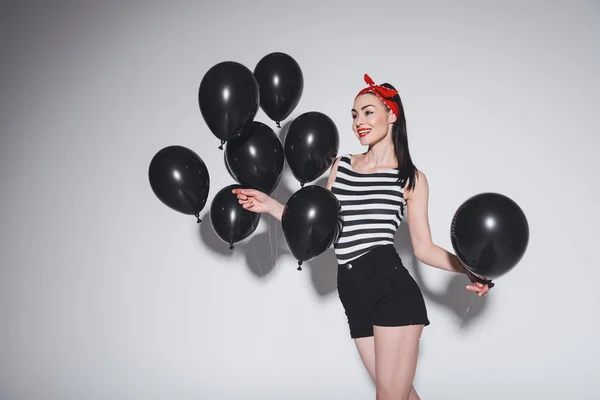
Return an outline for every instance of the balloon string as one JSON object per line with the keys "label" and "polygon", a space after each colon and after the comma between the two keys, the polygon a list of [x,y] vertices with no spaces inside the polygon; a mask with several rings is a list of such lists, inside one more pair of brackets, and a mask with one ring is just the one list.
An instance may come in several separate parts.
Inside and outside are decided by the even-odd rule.
{"label": "balloon string", "polygon": [[253,255],[259,269],[261,276],[261,277],[265,275],[264,274],[262,270],[259,262],[256,256],[255,249],[254,251],[254,246],[253,244],[252,249]]}
{"label": "balloon string", "polygon": [[273,246],[271,234],[271,222],[269,218],[268,220],[268,238],[270,246],[271,252],[271,260],[273,264],[275,264],[275,260]]}
{"label": "balloon string", "polygon": [[[274,264],[277,268],[277,262],[279,245],[278,238],[278,220],[275,220],[275,255],[274,259],[275,259]],[[278,198],[279,187],[277,187],[276,190],[276,196],[274,197]]]}
{"label": "balloon string", "polygon": [[470,309],[474,299],[476,295],[474,292],[471,300],[463,317],[466,317],[467,314]]}

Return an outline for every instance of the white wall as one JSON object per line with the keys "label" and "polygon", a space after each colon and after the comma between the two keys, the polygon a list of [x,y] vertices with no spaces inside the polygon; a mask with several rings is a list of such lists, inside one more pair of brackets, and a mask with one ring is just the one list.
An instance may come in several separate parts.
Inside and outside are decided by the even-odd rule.
{"label": "white wall", "polygon": [[[305,83],[303,98],[288,122],[305,111],[318,110],[332,117],[341,132],[341,153],[362,151],[350,130],[350,108],[367,72],[378,82],[389,81],[400,89],[408,117],[409,139],[414,160],[430,180],[430,220],[434,242],[450,250],[449,225],[455,209],[467,198],[484,190],[505,193],[520,204],[530,221],[530,245],[522,262],[483,299],[474,299],[464,290],[465,279],[414,262],[405,226],[398,233],[398,249],[424,290],[432,324],[425,330],[415,386],[423,399],[597,399],[600,344],[597,243],[598,147],[600,92],[600,6],[593,1],[406,2],[194,2],[174,4],[117,3],[75,4],[42,2],[1,6],[0,206],[0,399],[374,399],[374,389],[356,353],[335,288],[336,263],[331,250],[298,271],[274,220],[263,219],[256,233],[232,252],[213,234],[208,218],[201,224],[162,205],[150,190],[147,175],[149,160],[160,148],[177,143],[194,149],[208,165],[212,181],[209,203],[219,188],[233,182],[225,170],[217,139],[209,132],[198,110],[197,90],[204,73],[216,63],[233,59],[252,69],[263,56],[277,50],[293,55],[304,71]],[[288,169],[277,195],[283,201],[299,188]],[[255,119],[277,128],[261,110]]]}

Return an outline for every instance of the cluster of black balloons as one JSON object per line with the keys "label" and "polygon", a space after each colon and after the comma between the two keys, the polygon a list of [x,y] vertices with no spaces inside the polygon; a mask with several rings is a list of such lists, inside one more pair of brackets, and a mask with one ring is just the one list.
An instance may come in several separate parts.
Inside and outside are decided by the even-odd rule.
{"label": "cluster of black balloons", "polygon": [[[225,145],[224,160],[226,169],[237,184],[225,186],[214,196],[210,208],[211,224],[216,234],[233,249],[235,244],[249,237],[258,226],[260,215],[242,208],[233,192],[234,188],[253,188],[271,195],[280,182],[286,159],[294,177],[300,182],[301,188],[287,201],[282,220],[282,227],[286,241],[293,255],[301,262],[314,258],[331,245],[340,228],[337,216],[339,204],[334,196],[324,188],[304,185],[315,180],[330,168],[338,154],[339,136],[335,123],[326,115],[316,111],[303,113],[291,122],[283,143],[269,126],[254,119],[259,107],[279,126],[292,113],[300,101],[303,92],[304,78],[298,63],[290,56],[276,51],[260,59],[253,72],[239,62],[227,61],[216,64],[207,71],[200,84],[198,98],[200,111],[210,131],[220,142],[219,150]],[[201,222],[199,214],[205,206],[210,188],[209,172],[201,157],[193,151],[182,146],[169,146],[159,151],[152,159],[149,170],[150,185],[156,196],[166,205],[179,212],[197,216],[197,222]]]}
{"label": "cluster of black balloons", "polygon": [[207,125],[211,131],[221,142],[220,150],[225,142],[240,135],[249,122],[253,120],[259,107],[280,127],[280,122],[289,116],[299,102],[303,92],[304,82],[303,74],[299,65],[291,56],[280,52],[276,52],[267,55],[260,60],[252,72],[244,65],[234,61],[227,61],[219,63],[208,70],[201,81],[198,93],[198,100],[201,113]]}
{"label": "cluster of black balloons", "polygon": [[[233,249],[235,244],[245,239],[256,230],[261,215],[244,209],[231,191],[235,188],[254,188],[270,195],[279,184],[286,161],[301,186],[286,203],[282,217],[282,228],[287,245],[299,265],[317,256],[330,247],[341,230],[340,203],[330,191],[319,186],[305,184],[315,180],[329,169],[338,153],[339,135],[334,122],[325,114],[315,111],[303,113],[290,123],[283,145],[273,130],[265,124],[254,120],[259,106],[280,128],[280,122],[288,118],[299,102],[302,95],[304,82],[301,69],[293,58],[283,53],[271,53],[260,60],[253,72],[243,65],[232,61],[222,62],[210,68],[201,81],[198,96],[200,111],[209,129],[221,141],[220,150],[225,143],[224,160],[227,171],[237,183],[220,189],[213,199],[210,209],[211,224],[216,234]],[[518,205],[506,196],[495,193],[482,193],[467,200],[455,213],[451,229],[452,244],[457,255],[468,271],[479,277],[496,278],[508,272],[519,262],[528,244],[529,228],[525,215]],[[153,192],[167,206],[182,213],[196,216],[197,222],[201,222],[199,215],[206,204],[210,188],[210,176],[206,165],[199,155],[186,147],[174,145],[159,150],[150,162],[149,179]]]}

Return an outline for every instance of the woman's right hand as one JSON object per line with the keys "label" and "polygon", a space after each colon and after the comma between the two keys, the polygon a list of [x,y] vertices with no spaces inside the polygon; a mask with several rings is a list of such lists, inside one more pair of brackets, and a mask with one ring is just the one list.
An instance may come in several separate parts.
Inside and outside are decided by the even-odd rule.
{"label": "woman's right hand", "polygon": [[237,188],[232,190],[232,193],[236,194],[239,202],[243,207],[243,208],[253,212],[260,213],[272,213],[272,209],[275,202],[276,201],[266,194],[260,191],[253,189],[239,189]]}

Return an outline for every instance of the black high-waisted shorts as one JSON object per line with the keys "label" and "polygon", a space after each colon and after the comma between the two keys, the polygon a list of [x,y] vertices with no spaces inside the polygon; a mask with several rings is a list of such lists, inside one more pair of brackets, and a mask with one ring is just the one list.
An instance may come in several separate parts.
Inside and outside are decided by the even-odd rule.
{"label": "black high-waisted shorts", "polygon": [[403,264],[394,246],[390,244],[376,247],[360,257],[347,263],[339,265],[337,277],[338,292],[348,320],[351,338],[355,338],[373,336],[373,325],[386,326],[429,325],[426,307],[422,293],[419,287]]}

